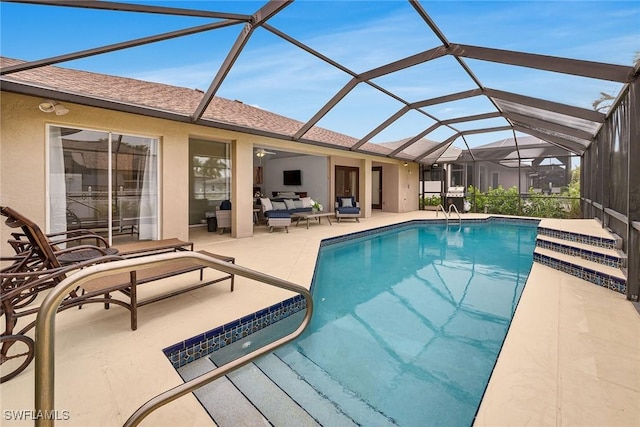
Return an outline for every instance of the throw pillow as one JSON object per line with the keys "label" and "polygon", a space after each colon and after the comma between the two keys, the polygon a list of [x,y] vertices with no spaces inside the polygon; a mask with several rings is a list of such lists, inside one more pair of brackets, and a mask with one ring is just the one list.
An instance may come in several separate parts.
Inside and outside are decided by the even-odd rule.
{"label": "throw pillow", "polygon": [[352,200],[351,198],[341,198],[341,207],[353,207]]}
{"label": "throw pillow", "polygon": [[260,198],[260,201],[261,205],[265,208],[262,210],[266,211],[273,210],[273,206],[270,199],[268,198]]}
{"label": "throw pillow", "polygon": [[279,202],[274,201],[272,204],[274,210],[287,210],[286,204],[283,202]]}
{"label": "throw pillow", "polygon": [[296,209],[299,209],[304,207],[302,200],[293,200],[294,205]]}
{"label": "throw pillow", "polygon": [[312,206],[311,198],[309,197],[305,197],[301,199],[302,203],[302,207],[308,208]]}
{"label": "throw pillow", "polygon": [[287,210],[294,209],[295,209],[295,205],[293,200],[289,199],[286,199],[284,200],[286,207]]}

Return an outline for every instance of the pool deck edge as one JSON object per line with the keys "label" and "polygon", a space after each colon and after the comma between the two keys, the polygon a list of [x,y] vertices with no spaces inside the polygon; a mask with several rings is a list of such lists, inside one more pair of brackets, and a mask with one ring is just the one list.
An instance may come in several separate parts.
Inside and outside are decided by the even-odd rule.
{"label": "pool deck edge", "polygon": [[622,295],[542,265],[534,263],[510,328],[474,423],[474,427],[518,425],[552,426],[569,425],[594,426],[638,426],[640,414],[640,315],[631,302]]}

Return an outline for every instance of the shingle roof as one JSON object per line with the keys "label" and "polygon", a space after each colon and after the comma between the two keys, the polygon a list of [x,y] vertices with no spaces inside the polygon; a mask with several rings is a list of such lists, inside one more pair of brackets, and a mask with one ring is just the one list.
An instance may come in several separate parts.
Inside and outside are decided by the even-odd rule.
{"label": "shingle roof", "polygon": [[[80,95],[86,97],[119,102],[155,110],[166,111],[188,117],[195,111],[204,96],[202,91],[170,85],[53,66],[45,66],[2,76],[2,80],[35,85],[56,91]],[[203,114],[203,120],[218,122],[278,135],[289,140],[305,123],[240,102],[216,96]],[[312,127],[304,136],[304,141],[342,148],[348,148],[359,140],[352,137],[320,127]],[[367,143],[360,148],[364,151],[385,155],[393,150],[377,144]],[[0,66],[5,67],[22,63],[23,61],[0,56]]]}

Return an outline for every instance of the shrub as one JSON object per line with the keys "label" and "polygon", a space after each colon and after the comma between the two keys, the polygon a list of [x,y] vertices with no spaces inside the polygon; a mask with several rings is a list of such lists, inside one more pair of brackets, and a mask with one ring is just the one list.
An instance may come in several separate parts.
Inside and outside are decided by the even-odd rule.
{"label": "shrub", "polygon": [[519,200],[519,193],[517,187],[514,186],[507,190],[505,190],[502,186],[498,186],[498,188],[494,189],[490,187],[487,193],[487,212],[490,213],[510,215],[520,215]]}
{"label": "shrub", "polygon": [[523,215],[545,218],[567,218],[567,210],[563,199],[559,198],[566,196],[547,195],[536,193],[531,188],[529,191],[529,196],[523,205]]}
{"label": "shrub", "polygon": [[483,213],[486,205],[486,196],[481,191],[474,187],[475,186],[469,185],[467,193],[467,199],[471,205],[471,212],[476,212]]}
{"label": "shrub", "polygon": [[466,199],[471,205],[471,211],[482,213],[486,210],[487,213],[510,215],[532,216],[543,218],[581,218],[579,192],[579,182],[572,182],[567,191],[560,194],[547,195],[535,192],[531,187],[527,195],[521,199],[517,187],[513,186],[506,191],[501,185],[497,189],[490,188],[486,194],[472,186],[468,187]]}
{"label": "shrub", "polygon": [[430,197],[421,198],[419,200],[419,205],[420,209],[423,209],[425,205],[426,206],[437,206],[442,203],[439,195],[434,195]]}

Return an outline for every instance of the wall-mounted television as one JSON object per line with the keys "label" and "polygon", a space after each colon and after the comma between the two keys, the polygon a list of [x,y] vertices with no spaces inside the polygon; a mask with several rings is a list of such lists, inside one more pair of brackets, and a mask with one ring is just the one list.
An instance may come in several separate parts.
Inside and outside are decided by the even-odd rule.
{"label": "wall-mounted television", "polygon": [[284,185],[295,186],[300,186],[301,184],[301,170],[288,170],[283,171],[283,183]]}

